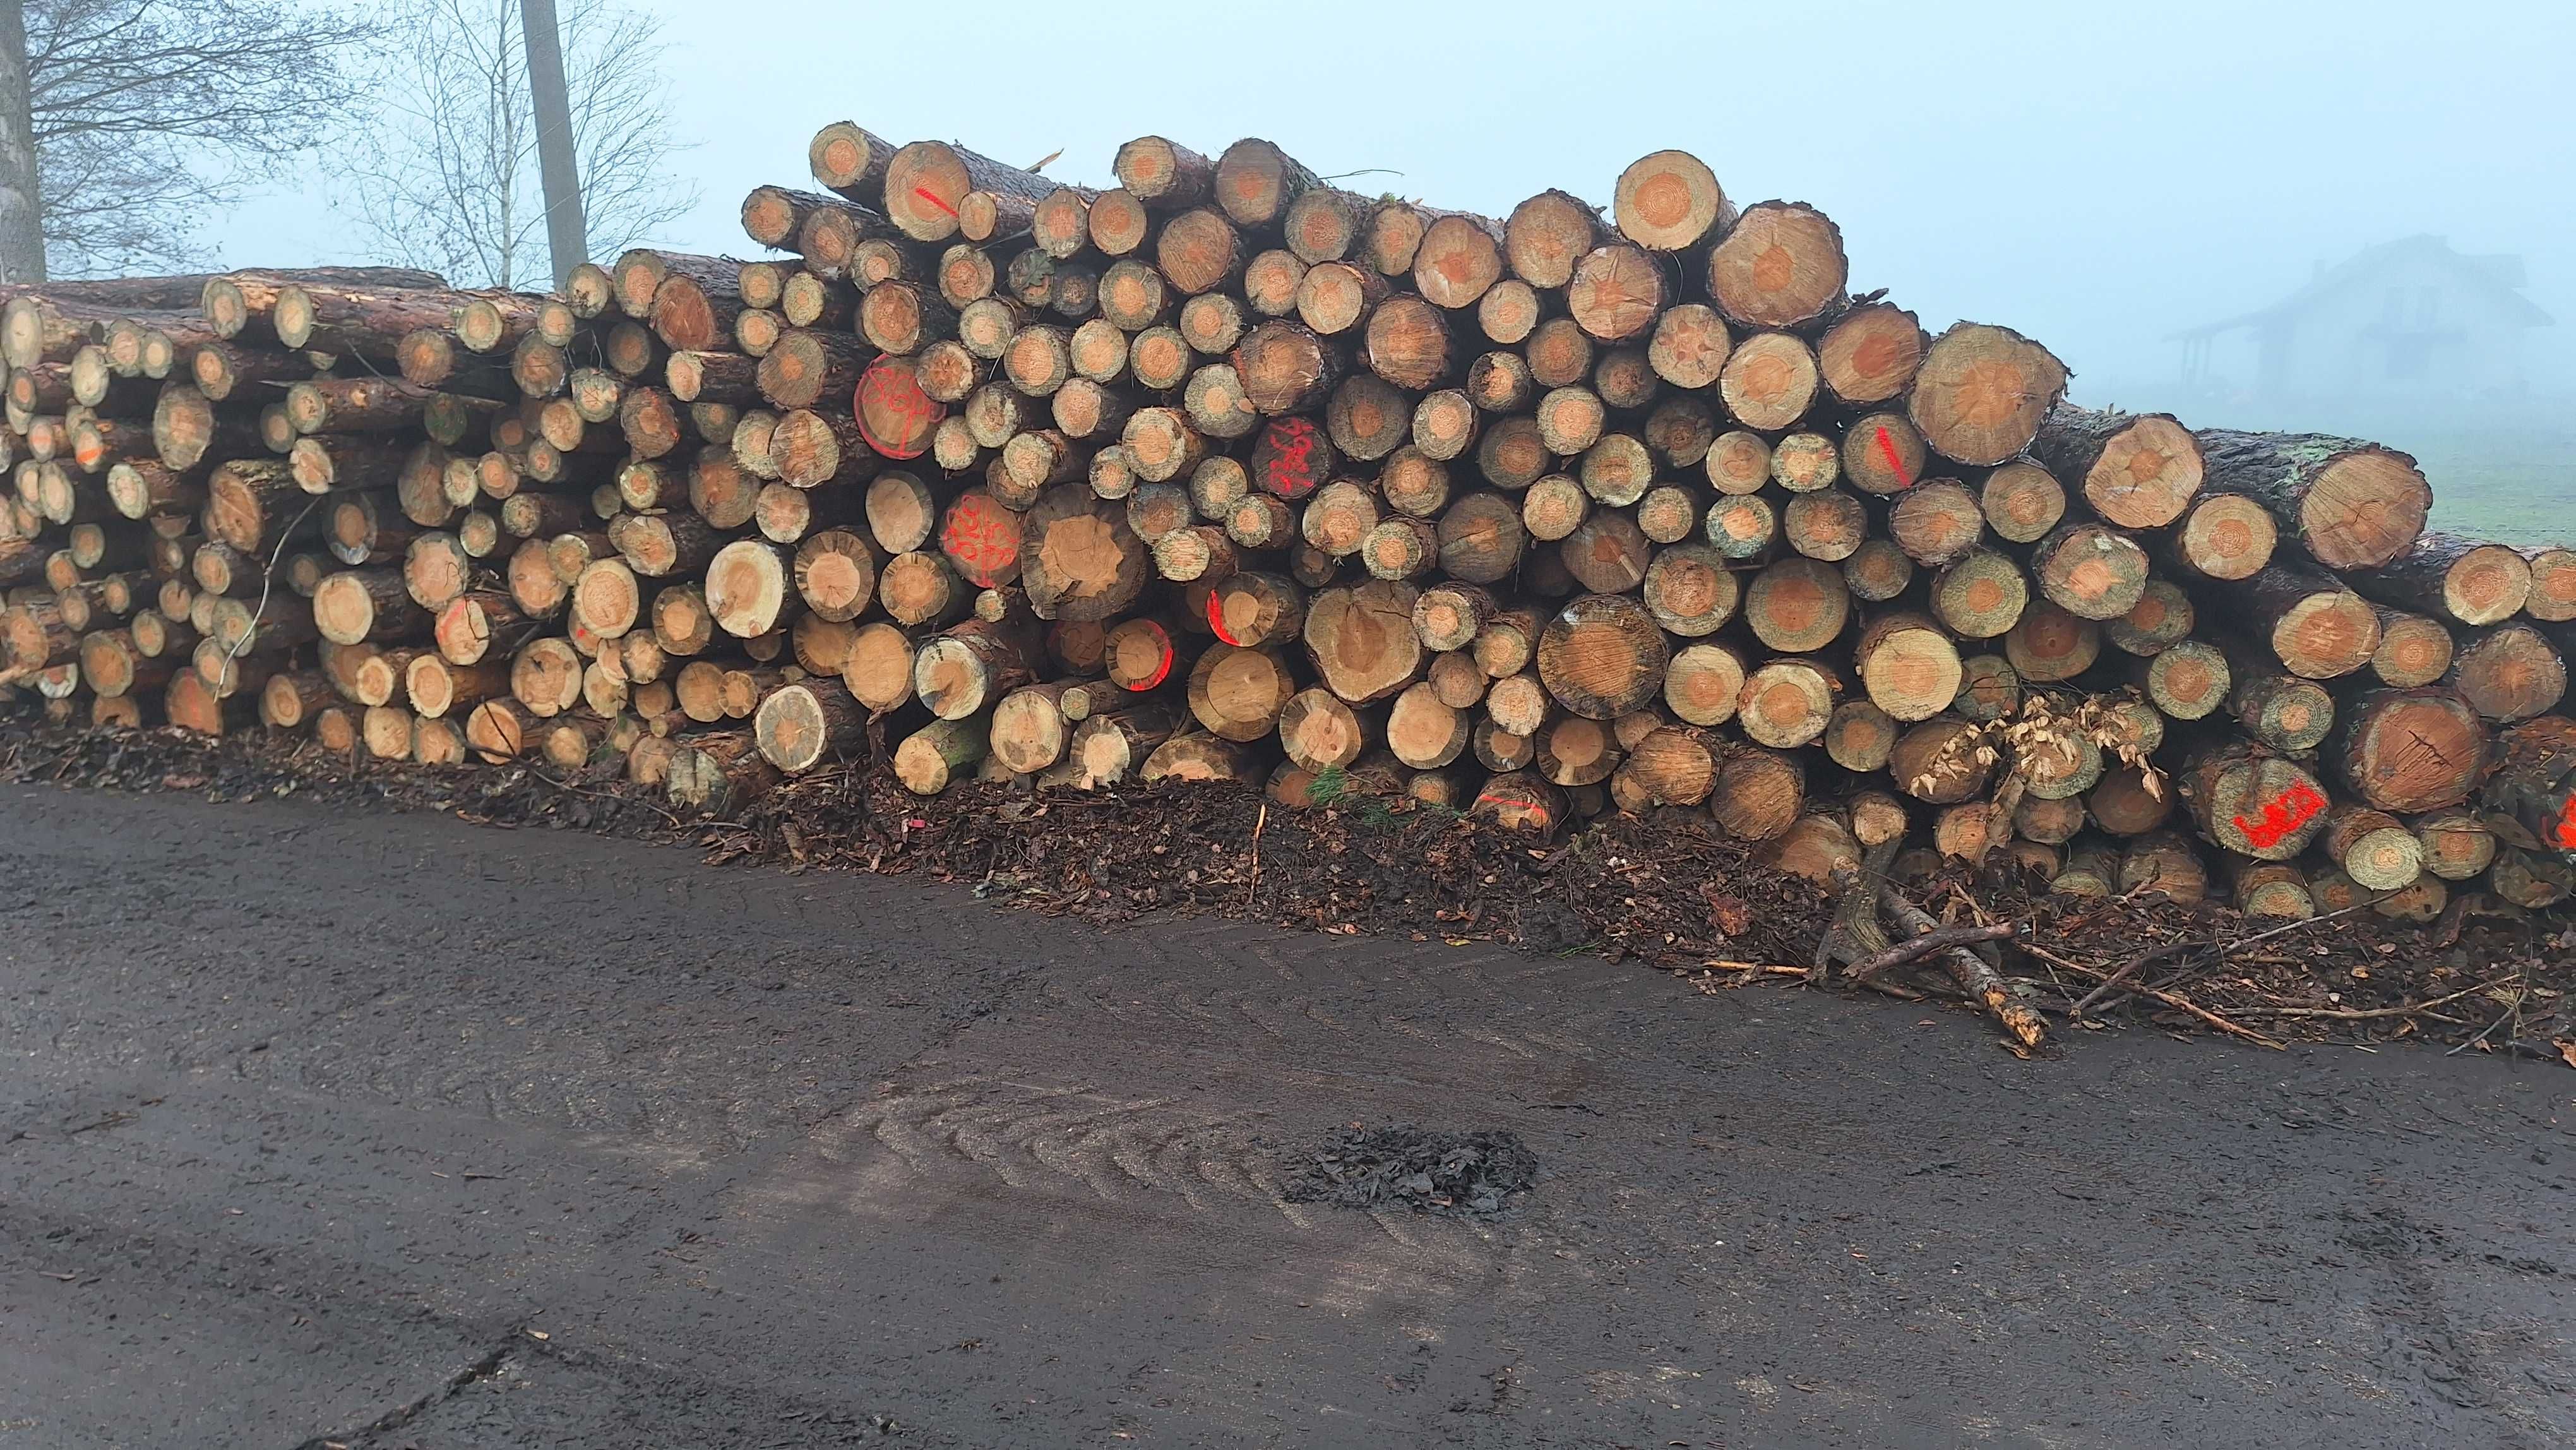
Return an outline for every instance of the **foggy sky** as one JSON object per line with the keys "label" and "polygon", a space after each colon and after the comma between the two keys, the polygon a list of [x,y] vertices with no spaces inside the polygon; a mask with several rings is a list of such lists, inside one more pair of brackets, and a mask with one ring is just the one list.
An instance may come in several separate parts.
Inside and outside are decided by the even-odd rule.
{"label": "foggy sky", "polygon": [[[1165,134],[1212,154],[1239,135],[1265,135],[1325,175],[1385,168],[1341,183],[1494,214],[1551,185],[1605,203],[1618,171],[1648,150],[1684,146],[1708,160],[1739,203],[1775,197],[1813,202],[1843,226],[1856,290],[1885,286],[1936,330],[1956,317],[2006,323],[2044,340],[2077,370],[2076,396],[2104,403],[2173,379],[2179,356],[2167,333],[2268,304],[2364,245],[2425,231],[2448,236],[2462,252],[2522,254],[2534,302],[2559,320],[2533,339],[2540,379],[2576,386],[2576,18],[2566,3],[2210,0],[1962,0],[1798,5],[1269,4],[710,4],[658,0],[668,28],[672,113],[704,203],[662,240],[685,249],[744,253],[737,204],[755,183],[806,183],[805,143],[822,122],[851,118],[892,139],[949,138],[1022,166],[1061,149],[1048,175],[1106,186],[1115,145],[1136,134]],[[270,194],[215,227],[225,265],[346,260],[347,233],[309,197]]]}

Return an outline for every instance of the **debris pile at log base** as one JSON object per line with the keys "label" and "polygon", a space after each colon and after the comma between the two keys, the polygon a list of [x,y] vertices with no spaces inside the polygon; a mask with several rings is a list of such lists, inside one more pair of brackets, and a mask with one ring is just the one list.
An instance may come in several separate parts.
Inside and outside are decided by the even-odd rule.
{"label": "debris pile at log base", "polygon": [[1119,148],[1111,189],[1063,185],[943,142],[896,145],[842,122],[810,148],[818,191],[755,188],[742,221],[770,261],[635,251],[549,295],[466,291],[391,268],[238,273],[14,288],[0,322],[12,495],[0,520],[0,681],[59,724],[285,732],[387,761],[618,769],[677,818],[787,810],[864,758],[925,799],[975,780],[1095,790],[1165,781],[1258,787],[1273,804],[1466,813],[1556,844],[1570,829],[1674,812],[1768,866],[1845,889],[1827,953],[1861,978],[1951,979],[2014,1025],[1997,941],[1958,942],[1899,964],[1944,871],[2037,877],[2077,900],[2229,901],[2250,921],[2374,915],[2424,924],[2549,908],[2576,887],[2576,725],[2560,714],[2576,620],[2576,555],[2424,533],[2431,489],[2406,455],[2362,440],[2212,430],[2065,403],[2065,365],[2010,328],[1965,322],[1931,337],[1894,301],[1850,288],[1839,229],[1807,203],[1736,204],[1696,157],[1658,151],[1617,177],[1607,209],[1545,190],[1494,219],[1336,189],[1265,141],[1207,156],[1151,136]]}
{"label": "debris pile at log base", "polygon": [[[314,808],[432,810],[487,828],[574,829],[674,845],[719,865],[875,872],[949,884],[989,904],[1113,928],[1156,912],[1218,917],[1404,943],[1435,970],[1440,956],[1491,942],[1546,955],[1593,954],[1655,967],[1712,994],[1768,984],[1854,986],[1848,974],[1820,979],[1810,957],[1836,906],[1828,891],[1763,863],[1760,844],[1730,840],[1694,811],[1611,814],[1590,830],[1547,842],[1431,809],[1362,798],[1304,811],[1276,810],[1256,791],[1171,782],[1084,792],[975,781],[925,801],[863,763],[822,769],[759,798],[732,820],[682,819],[663,793],[631,783],[613,753],[571,770],[532,760],[471,769],[386,761],[274,731],[214,738],[178,729],[102,730],[0,722],[0,781],[191,794],[223,802],[293,798]],[[2180,906],[2153,892],[2104,899],[2064,895],[1994,859],[1983,872],[1956,861],[1911,889],[1946,918],[2016,924],[2008,981],[2036,1010],[2085,1029],[2129,1024],[2244,1041],[2477,1041],[2479,1050],[2565,1061],[2560,1043],[2576,1042],[2576,928],[2542,918],[2454,915],[2431,928],[2366,912],[2279,929],[2212,900]],[[1929,1008],[1975,1008],[1929,963],[1869,978],[1867,989]],[[2134,960],[2127,986],[2094,991]]]}

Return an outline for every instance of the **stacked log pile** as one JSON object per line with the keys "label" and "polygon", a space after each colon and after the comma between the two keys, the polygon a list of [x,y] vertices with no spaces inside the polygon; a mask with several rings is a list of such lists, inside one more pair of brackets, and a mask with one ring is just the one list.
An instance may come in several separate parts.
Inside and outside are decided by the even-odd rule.
{"label": "stacked log pile", "polygon": [[1403,799],[1551,832],[1607,810],[1691,809],[1819,879],[1892,851],[1897,873],[2000,854],[2074,892],[2225,893],[2253,914],[2298,916],[2359,905],[2429,919],[2464,887],[2530,909],[2576,888],[2576,727],[2559,711],[2576,634],[2576,556],[2425,533],[2430,488],[2406,455],[2356,439],[2221,431],[2067,404],[2063,363],[2009,327],[1964,322],[1932,336],[1896,302],[1851,288],[1839,229],[1804,202],[1735,203],[1697,158],[1659,151],[1619,176],[1605,209],[1551,190],[1492,218],[1340,190],[1261,140],[1208,156],[1151,136],[1119,148],[1113,189],[1072,187],[937,141],[902,146],[837,123],[810,150],[818,190],[759,187],[741,209],[758,261],[634,251],[550,296],[460,291],[416,272],[259,272],[20,289],[0,322],[13,493],[0,520],[7,678],[59,721],[306,732],[330,748],[437,764],[622,761],[628,777],[695,811],[730,812],[790,775],[885,748],[903,785],[925,795],[974,777],[1093,787],[1166,779],[1251,782],[1285,805]]}

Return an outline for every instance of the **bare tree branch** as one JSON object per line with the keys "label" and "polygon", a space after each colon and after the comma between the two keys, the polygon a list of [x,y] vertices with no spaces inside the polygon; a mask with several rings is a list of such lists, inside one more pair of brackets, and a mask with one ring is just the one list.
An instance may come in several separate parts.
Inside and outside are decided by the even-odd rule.
{"label": "bare tree branch", "polygon": [[205,209],[231,204],[251,182],[246,163],[294,156],[321,143],[362,95],[365,77],[354,67],[361,48],[385,35],[386,20],[362,7],[328,7],[299,0],[27,0],[30,120],[38,157],[40,203],[51,270],[60,276],[196,261],[197,220]]}
{"label": "bare tree branch", "polygon": [[[356,222],[379,260],[437,270],[463,285],[540,286],[549,271],[535,122],[516,0],[414,0],[403,22],[418,29],[378,78],[379,122],[335,191],[335,204]],[[637,244],[696,204],[696,191],[670,185],[666,162],[678,150],[663,103],[659,23],[607,0],[575,0],[561,7],[565,58],[591,257],[606,258]]]}

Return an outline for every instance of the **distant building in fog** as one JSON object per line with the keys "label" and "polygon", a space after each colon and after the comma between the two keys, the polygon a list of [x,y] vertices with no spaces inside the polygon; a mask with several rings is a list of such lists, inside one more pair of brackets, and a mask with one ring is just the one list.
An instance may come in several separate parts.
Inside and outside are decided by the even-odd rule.
{"label": "distant building in fog", "polygon": [[2554,320],[2522,295],[2524,268],[2519,256],[2462,256],[2441,237],[2421,235],[2369,247],[2336,267],[2320,269],[2306,286],[2270,307],[2173,335],[2183,346],[2183,383],[2190,388],[2271,399],[2462,401],[2516,394],[2526,387],[2525,333]]}

